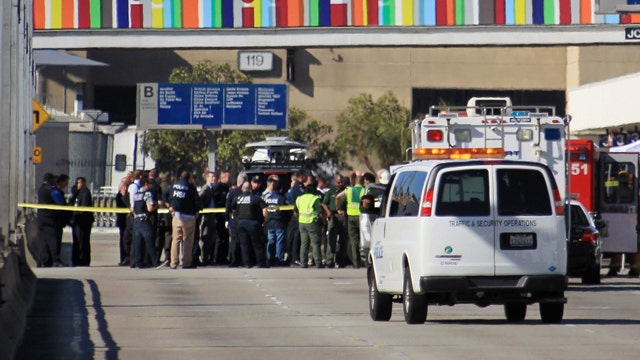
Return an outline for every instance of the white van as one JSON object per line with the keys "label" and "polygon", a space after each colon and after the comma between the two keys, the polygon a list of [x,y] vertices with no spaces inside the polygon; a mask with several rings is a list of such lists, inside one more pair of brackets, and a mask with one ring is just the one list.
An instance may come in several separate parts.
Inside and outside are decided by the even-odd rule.
{"label": "white van", "polygon": [[548,167],[539,163],[496,159],[460,160],[417,161],[394,168],[391,180],[385,191],[380,215],[372,225],[368,273],[370,315],[374,321],[390,320],[393,300],[403,302],[404,318],[407,323],[425,323],[428,305],[453,305],[459,303],[471,303],[482,307],[494,304],[504,305],[507,321],[521,321],[525,318],[527,305],[539,302],[542,321],[546,323],[562,322],[565,299],[567,259],[563,202],[552,173]]}

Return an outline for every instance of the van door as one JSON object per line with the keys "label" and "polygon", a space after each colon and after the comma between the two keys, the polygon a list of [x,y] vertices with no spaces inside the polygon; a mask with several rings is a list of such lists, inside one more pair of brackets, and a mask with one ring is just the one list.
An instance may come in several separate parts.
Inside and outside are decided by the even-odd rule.
{"label": "van door", "polygon": [[602,251],[607,252],[633,253],[638,252],[636,228],[638,212],[637,206],[638,202],[638,186],[637,182],[638,172],[637,166],[639,153],[609,153],[601,155],[600,160],[599,198],[600,204],[600,213],[607,226],[600,232],[603,240]]}
{"label": "van door", "polygon": [[472,275],[489,276],[494,275],[494,239],[495,235],[491,211],[490,172],[488,166],[465,166],[464,168],[458,167],[447,167],[439,170],[436,178],[433,183],[435,204],[434,214],[423,222],[425,235],[428,240],[425,244],[427,248],[423,253],[427,257],[423,262],[427,267],[426,271],[429,275],[438,276]]}
{"label": "van door", "polygon": [[386,227],[386,234],[382,257],[388,281],[401,286],[403,282],[403,257],[405,253],[409,255],[410,266],[421,263],[414,258],[420,256],[422,243],[430,236],[421,232],[421,219],[420,215],[422,194],[427,178],[427,171],[411,170],[398,173],[388,198],[388,207]]}
{"label": "van door", "polygon": [[540,167],[524,167],[520,165],[503,165],[494,165],[493,174],[494,205],[495,221],[495,276],[530,274],[536,275],[566,272],[566,243],[564,229],[564,217],[555,215],[553,192],[554,183],[551,173]]}

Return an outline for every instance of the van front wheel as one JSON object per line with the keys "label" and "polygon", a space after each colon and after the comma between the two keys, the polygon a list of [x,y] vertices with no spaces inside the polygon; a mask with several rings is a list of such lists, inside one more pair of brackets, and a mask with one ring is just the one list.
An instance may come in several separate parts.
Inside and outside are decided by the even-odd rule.
{"label": "van front wheel", "polygon": [[377,288],[374,269],[370,266],[368,273],[369,297],[369,309],[372,320],[377,321],[387,321],[390,319],[392,312],[392,295],[388,294],[380,293]]}
{"label": "van front wheel", "polygon": [[428,306],[427,308],[426,294],[415,294],[411,280],[411,276],[408,268],[407,268],[404,275],[403,298],[403,307],[404,317],[407,324],[422,324],[426,321]]}

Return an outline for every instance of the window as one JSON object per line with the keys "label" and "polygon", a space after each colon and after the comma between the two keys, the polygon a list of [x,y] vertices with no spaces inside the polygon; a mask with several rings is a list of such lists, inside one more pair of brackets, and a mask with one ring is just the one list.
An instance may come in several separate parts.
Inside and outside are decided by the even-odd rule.
{"label": "window", "polygon": [[497,171],[498,181],[498,214],[502,216],[515,215],[551,215],[551,202],[546,180],[540,171],[531,169],[500,169]]}
{"label": "window", "polygon": [[397,177],[397,179],[391,192],[391,202],[389,214],[390,217],[396,217],[405,216],[403,217],[418,216],[420,209],[420,204],[422,200],[422,192],[427,174],[423,172],[411,171],[400,173]]}
{"label": "window", "polygon": [[490,215],[488,178],[488,170],[465,170],[461,171],[453,171],[444,173],[440,179],[437,195],[438,198],[435,212],[436,216],[486,216]]}
{"label": "window", "polygon": [[634,197],[636,185],[635,172],[635,167],[633,163],[627,162],[615,162],[614,160],[605,162],[602,174],[603,178],[602,183],[604,187],[602,191],[604,202],[611,204],[628,204],[634,202]]}
{"label": "window", "polygon": [[590,226],[589,220],[587,218],[588,215],[584,213],[584,212],[580,207],[580,206],[575,205],[571,205],[571,224],[575,226]]}

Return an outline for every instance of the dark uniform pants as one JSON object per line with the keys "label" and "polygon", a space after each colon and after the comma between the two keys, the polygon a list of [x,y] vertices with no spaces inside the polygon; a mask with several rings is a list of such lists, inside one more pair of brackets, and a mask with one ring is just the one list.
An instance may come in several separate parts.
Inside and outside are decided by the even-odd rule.
{"label": "dark uniform pants", "polygon": [[325,255],[325,263],[328,267],[332,267],[334,263],[340,267],[344,267],[345,265],[348,246],[348,235],[345,216],[335,213],[329,218],[328,227],[328,237]]}
{"label": "dark uniform pants", "polygon": [[347,216],[347,225],[349,237],[349,256],[352,263],[355,268],[360,268],[360,249],[359,216]]}
{"label": "dark uniform pants", "polygon": [[224,215],[216,214],[216,227],[217,235],[215,238],[215,242],[213,252],[213,263],[219,265],[228,264],[229,242],[229,231],[225,227],[225,219]]}
{"label": "dark uniform pants", "polygon": [[124,254],[124,259],[123,263],[126,263],[130,261],[130,264],[133,265],[133,256],[134,256],[133,252],[134,222],[134,218],[132,214],[128,214],[126,218],[126,225],[125,230],[123,236],[121,247],[121,253]]}
{"label": "dark uniform pants", "polygon": [[255,264],[262,267],[266,267],[266,258],[264,248],[264,244],[262,236],[262,229],[258,220],[240,219],[238,221],[238,241],[239,239],[242,255],[243,265],[246,267],[250,267],[254,265],[253,255],[255,255]]}
{"label": "dark uniform pants", "polygon": [[300,234],[298,221],[298,217],[294,215],[291,218],[287,230],[287,247],[291,262],[301,261],[305,261],[308,259],[305,257],[302,259],[300,259],[298,249],[300,249]]}
{"label": "dark uniform pants", "polygon": [[299,226],[301,243],[300,254],[301,266],[306,267],[310,244],[312,250],[314,262],[317,267],[322,267],[322,257],[320,249],[321,241],[321,225],[316,222],[309,224],[300,223]]}
{"label": "dark uniform pants", "polygon": [[88,220],[84,220],[75,223],[72,228],[72,259],[71,266],[90,266],[91,256],[90,238],[93,221]]}
{"label": "dark uniform pants", "polygon": [[146,264],[146,259],[151,259],[151,265],[155,267],[158,263],[154,241],[155,241],[155,230],[151,220],[134,219],[135,247],[135,261],[133,265],[137,267],[144,267]]}
{"label": "dark uniform pants", "polygon": [[37,265],[39,267],[50,267],[53,265],[54,261],[59,260],[56,256],[57,241],[57,237],[58,227],[47,224],[39,224],[39,231],[38,236],[40,240],[40,250],[39,257]]}

